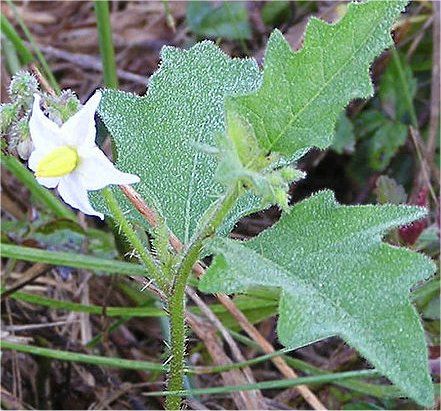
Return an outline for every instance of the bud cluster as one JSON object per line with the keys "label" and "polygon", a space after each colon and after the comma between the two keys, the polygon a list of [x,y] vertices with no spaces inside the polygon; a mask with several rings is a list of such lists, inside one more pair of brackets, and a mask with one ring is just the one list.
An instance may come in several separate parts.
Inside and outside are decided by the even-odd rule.
{"label": "bud cluster", "polygon": [[63,123],[79,110],[81,106],[80,102],[76,95],[70,90],[65,90],[58,96],[51,95],[47,93],[40,91],[37,78],[32,74],[26,71],[19,71],[12,79],[8,91],[10,103],[5,103],[0,105],[0,131],[2,139],[2,146],[7,145],[9,151],[16,151],[22,159],[27,160],[33,148],[29,130],[29,121],[34,98],[34,94],[39,94],[42,98],[44,108],[50,119],[60,125]]}
{"label": "bud cluster", "polygon": [[305,173],[290,166],[277,166],[281,160],[276,153],[270,153],[260,145],[251,126],[245,119],[235,112],[227,112],[227,133],[219,136],[218,143],[219,166],[217,172],[217,177],[223,184],[227,185],[237,182],[241,183],[243,187],[251,191],[260,198],[264,206],[271,204],[276,204],[288,212],[289,196],[288,192],[291,183],[305,177]]}

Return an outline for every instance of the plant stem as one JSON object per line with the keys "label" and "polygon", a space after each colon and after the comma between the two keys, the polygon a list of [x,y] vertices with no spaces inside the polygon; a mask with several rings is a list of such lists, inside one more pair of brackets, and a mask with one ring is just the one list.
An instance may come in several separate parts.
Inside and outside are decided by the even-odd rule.
{"label": "plant stem", "polygon": [[101,192],[113,217],[121,230],[124,234],[129,242],[138,254],[139,259],[144,263],[148,271],[148,276],[155,281],[160,288],[164,291],[167,290],[168,285],[163,274],[153,259],[150,253],[147,251],[131,225],[124,215],[113,193],[109,187],[105,187]]}
{"label": "plant stem", "polygon": [[95,12],[97,21],[97,25],[99,41],[99,46],[102,60],[104,84],[109,88],[118,89],[118,82],[114,50],[112,39],[109,11],[109,4],[107,0],[97,0],[95,3]]}
{"label": "plant stem", "polygon": [[[171,391],[178,391],[183,389],[186,328],[185,323],[185,288],[189,277],[195,264],[199,258],[204,240],[213,235],[236,201],[240,193],[238,186],[234,186],[221,198],[212,213],[195,235],[183,252],[181,260],[168,301],[168,306],[170,318],[171,334],[171,358],[167,390]],[[173,410],[180,409],[182,399],[178,396],[168,396],[166,399],[166,409]]]}

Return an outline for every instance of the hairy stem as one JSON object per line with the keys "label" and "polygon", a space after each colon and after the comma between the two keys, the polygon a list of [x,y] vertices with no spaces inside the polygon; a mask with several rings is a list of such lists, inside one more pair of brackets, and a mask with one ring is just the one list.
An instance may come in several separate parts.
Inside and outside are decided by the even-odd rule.
{"label": "hairy stem", "polygon": [[[219,201],[217,205],[205,223],[198,231],[183,252],[181,261],[178,267],[175,279],[168,301],[171,331],[171,357],[167,390],[172,391],[178,391],[183,389],[185,346],[186,331],[185,320],[185,288],[189,277],[195,264],[198,260],[201,252],[204,240],[212,236],[229,212],[240,194],[239,187],[234,185]],[[178,396],[168,396],[166,400],[166,409],[173,410],[180,409],[182,399]]]}
{"label": "hairy stem", "polygon": [[119,227],[126,237],[129,242],[134,248],[139,258],[143,263],[147,269],[147,276],[154,280],[160,288],[164,291],[167,289],[168,285],[163,274],[151,255],[146,249],[132,227],[130,223],[126,218],[110,188],[106,187],[101,192],[112,215]]}

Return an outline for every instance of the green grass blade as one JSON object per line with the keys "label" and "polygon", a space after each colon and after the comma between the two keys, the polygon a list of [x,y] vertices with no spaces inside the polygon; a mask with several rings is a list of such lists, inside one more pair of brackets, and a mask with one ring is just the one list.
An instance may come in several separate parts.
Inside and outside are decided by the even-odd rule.
{"label": "green grass blade", "polygon": [[295,379],[277,380],[268,381],[252,384],[232,386],[213,387],[201,389],[174,391],[158,391],[144,394],[147,396],[168,396],[172,395],[177,396],[187,396],[207,394],[222,394],[240,391],[245,391],[261,389],[279,389],[288,388],[301,385],[320,384],[351,378],[356,378],[369,377],[376,374],[376,370],[365,370],[361,371],[355,371],[318,375],[320,376],[300,377]]}
{"label": "green grass blade", "polygon": [[114,48],[113,46],[109,10],[109,4],[107,0],[99,0],[94,2],[95,4],[95,12],[96,16],[100,51],[102,60],[104,83],[106,87],[116,89],[118,88],[118,81],[116,68]]}
{"label": "green grass blade", "polygon": [[4,36],[9,39],[9,40],[14,46],[21,59],[21,63],[24,65],[28,64],[34,61],[34,57],[32,53],[28,48],[14,28],[5,16],[1,13],[1,31]]}
{"label": "green grass blade", "polygon": [[406,106],[407,104],[412,126],[416,129],[418,129],[418,121],[414,104],[409,87],[399,55],[395,47],[391,48],[392,60],[392,64],[394,64],[397,70],[399,80],[401,83],[405,98]]}
{"label": "green grass blade", "polygon": [[[391,385],[387,385],[373,384],[353,379],[354,380],[339,380],[331,383],[362,394],[384,399],[388,399],[401,397],[402,395],[401,391],[396,387]],[[283,359],[292,367],[308,374],[317,375],[324,374],[326,372],[299,359],[283,355]],[[235,339],[244,344],[255,349],[261,350],[257,343],[235,331],[229,330],[230,333]]]}
{"label": "green grass blade", "polygon": [[99,333],[96,335],[89,341],[84,346],[90,349],[91,349],[95,347],[98,344],[106,337],[127,321],[130,319],[126,317],[117,320],[112,324],[104,331]]}
{"label": "green grass blade", "polygon": [[20,14],[11,0],[6,0],[8,4],[11,8],[14,14],[15,18],[23,31],[27,39],[31,45],[38,60],[40,64],[44,71],[46,77],[54,91],[59,94],[61,90],[44,56],[41,52],[30,31],[26,25]]}
{"label": "green grass blade", "polygon": [[108,273],[137,276],[144,276],[148,275],[146,269],[141,265],[120,261],[104,259],[81,254],[77,254],[66,252],[50,251],[8,244],[1,244],[0,253],[1,257],[11,258],[24,261],[39,262],[59,266],[64,266]]}
{"label": "green grass blade", "polygon": [[67,301],[63,301],[42,296],[18,291],[10,295],[10,298],[20,301],[26,302],[55,309],[60,309],[75,312],[79,312],[106,316],[109,317],[162,317],[166,315],[164,311],[155,307],[110,307],[94,305],[88,305]]}
{"label": "green grass blade", "polygon": [[57,217],[70,219],[72,220],[76,220],[76,215],[66,207],[66,205],[59,200],[54,194],[39,184],[32,173],[15,157],[11,156],[1,155],[1,164],[7,168],[18,180],[28,188],[32,195],[36,198],[45,206],[53,212]]}
{"label": "green grass blade", "polygon": [[242,368],[248,366],[254,365],[270,359],[277,356],[280,356],[294,350],[289,348],[286,348],[267,354],[244,361],[235,363],[216,366],[208,367],[199,367],[195,370],[197,374],[210,374],[223,372],[228,371],[233,369]]}
{"label": "green grass blade", "polygon": [[112,358],[94,355],[91,355],[55,349],[51,349],[29,345],[18,344],[2,340],[0,342],[0,349],[4,350],[7,349],[60,360],[85,363],[103,366],[148,371],[156,371],[165,372],[166,368],[162,364],[146,361],[141,361],[129,360],[118,358]]}
{"label": "green grass blade", "polygon": [[8,69],[10,74],[13,75],[19,71],[21,67],[21,63],[15,47],[9,39],[5,37],[1,37],[1,50],[3,55],[5,59],[7,69]]}

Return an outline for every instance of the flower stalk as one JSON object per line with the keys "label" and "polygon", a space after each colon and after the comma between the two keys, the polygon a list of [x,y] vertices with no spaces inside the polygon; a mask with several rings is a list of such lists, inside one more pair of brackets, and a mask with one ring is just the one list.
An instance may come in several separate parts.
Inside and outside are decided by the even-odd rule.
{"label": "flower stalk", "polygon": [[110,188],[106,187],[100,192],[106,202],[108,208],[119,227],[121,231],[126,237],[129,242],[134,248],[139,258],[146,267],[148,272],[148,277],[154,280],[163,291],[167,290],[168,284],[163,274],[150,253],[145,248],[129,221],[127,220],[114,195]]}

